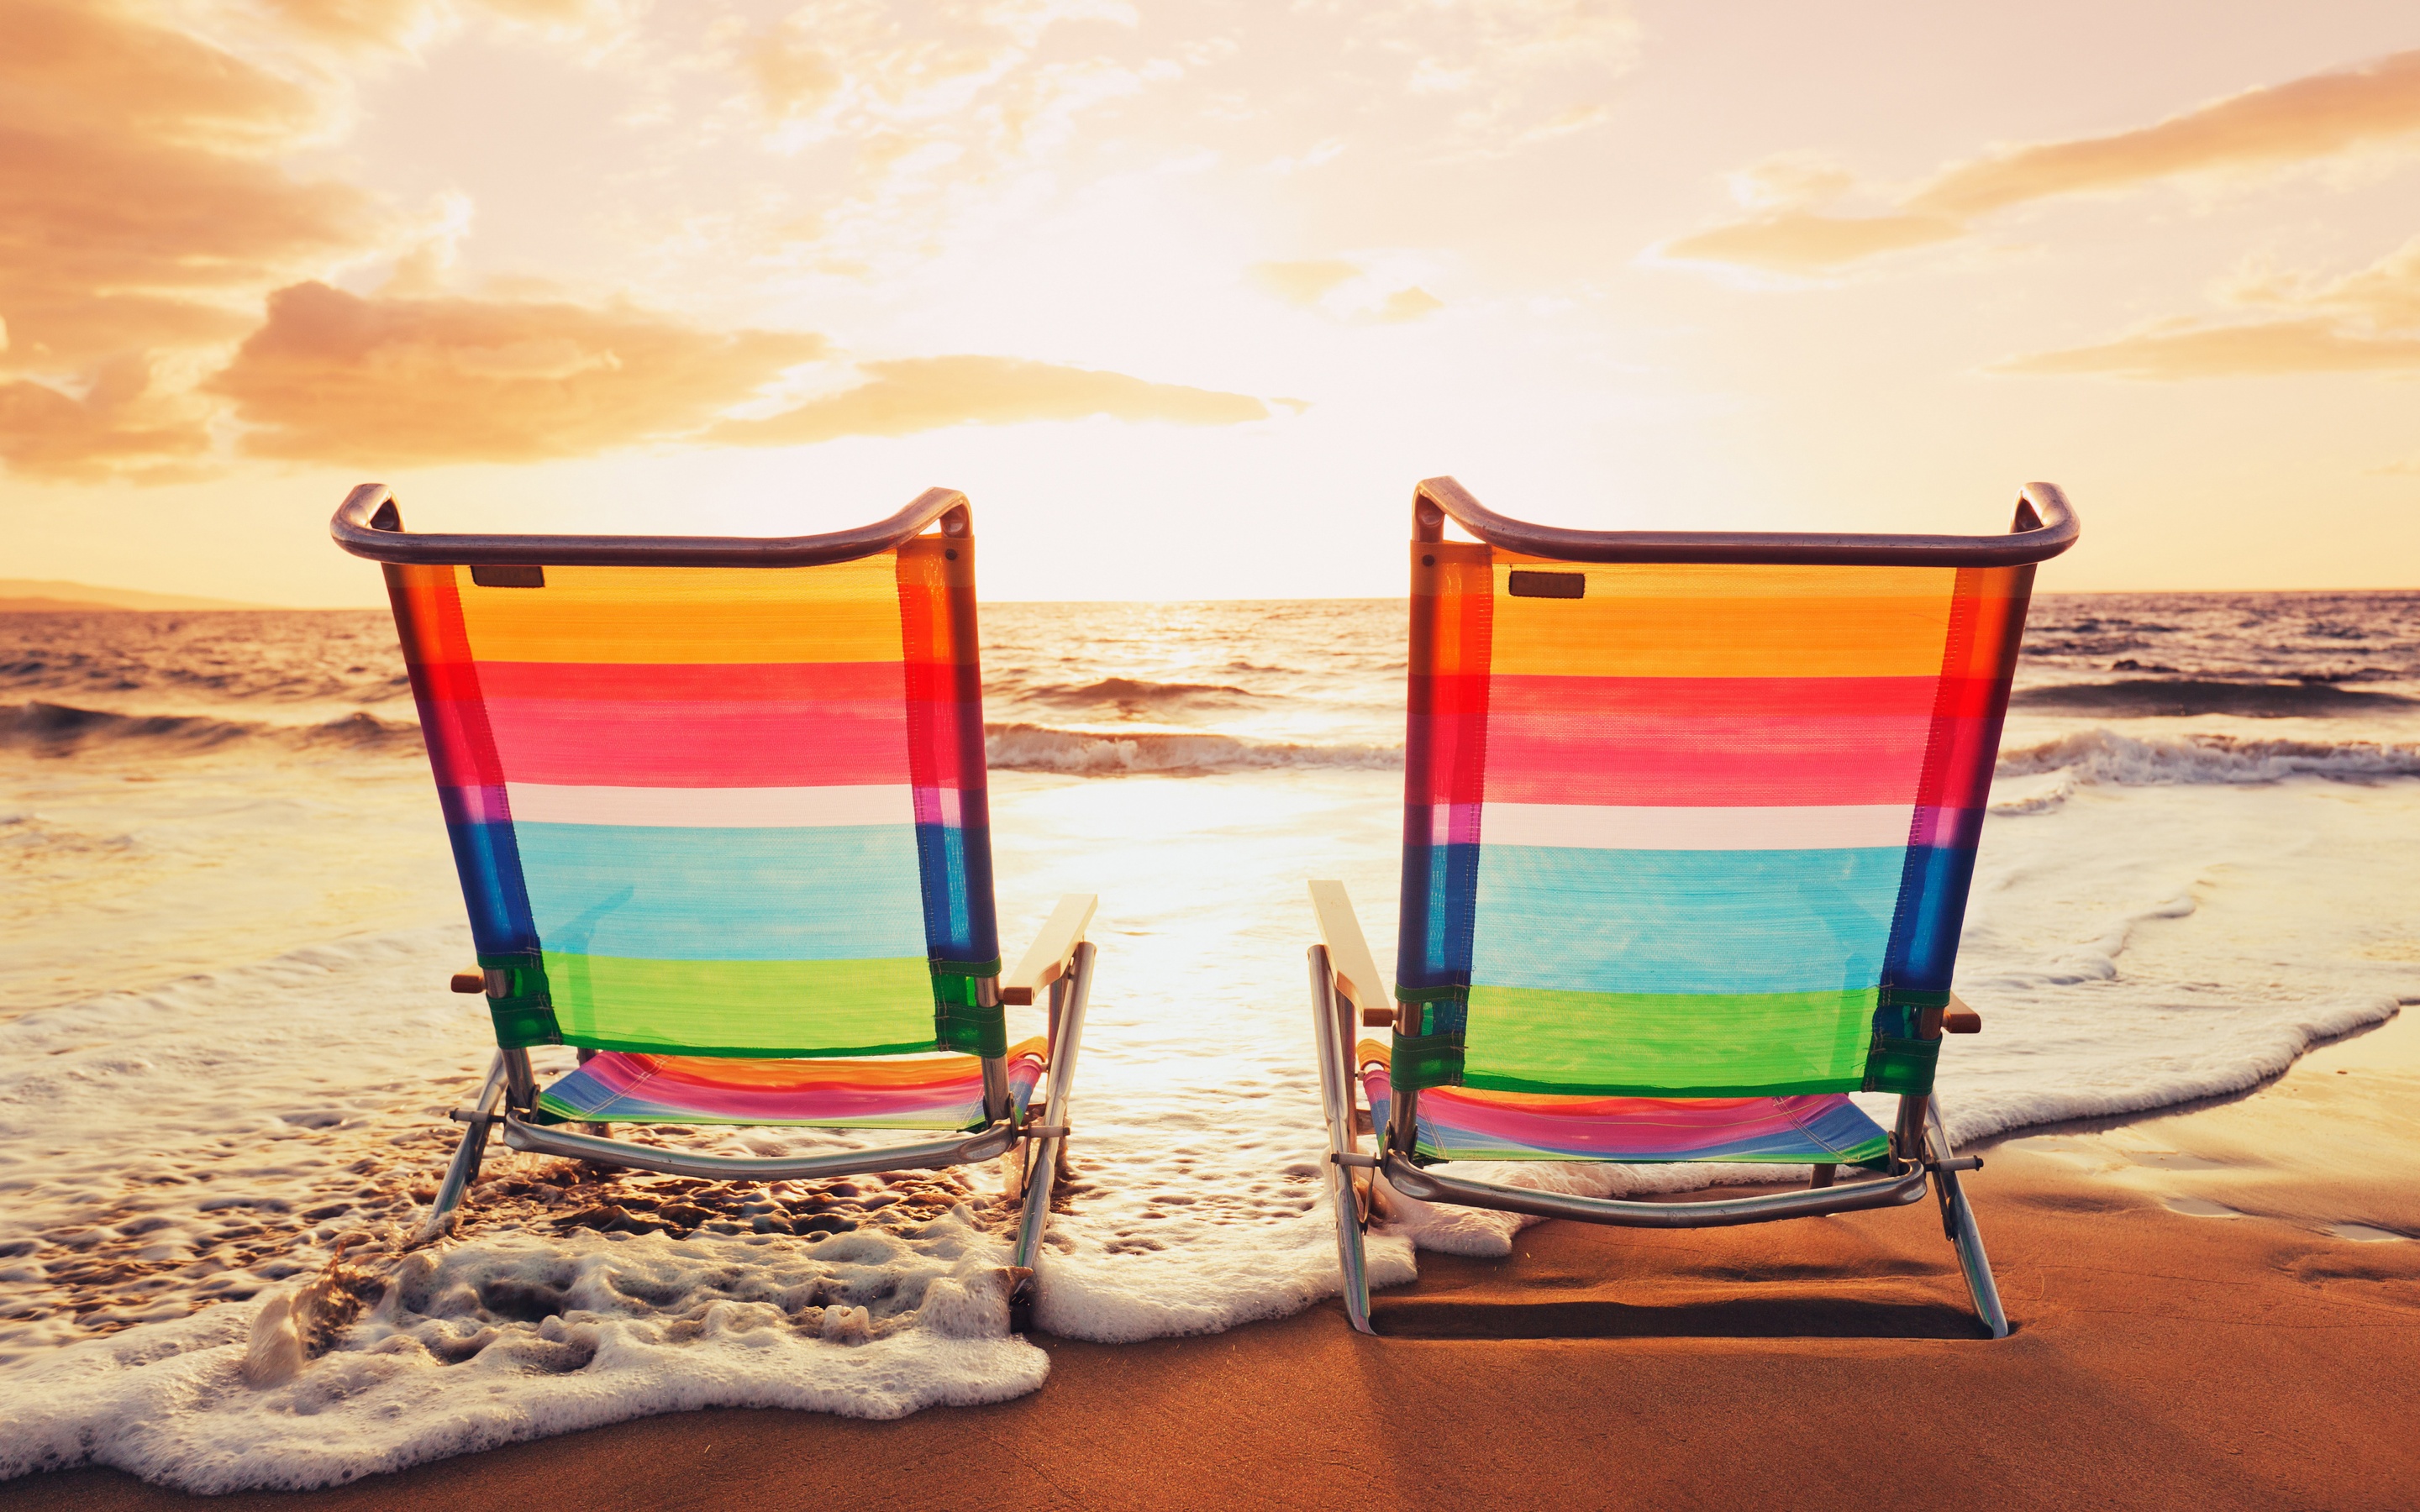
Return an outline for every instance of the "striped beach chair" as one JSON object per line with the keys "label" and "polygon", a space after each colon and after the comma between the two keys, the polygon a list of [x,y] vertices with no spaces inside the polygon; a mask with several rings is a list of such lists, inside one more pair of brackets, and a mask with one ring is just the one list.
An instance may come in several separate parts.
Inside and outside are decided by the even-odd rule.
{"label": "striped beach chair", "polygon": [[[1060,1165],[1094,949],[1083,938],[1094,900],[1066,896],[1017,968],[1002,974],[994,916],[970,508],[960,494],[935,488],[879,524],[828,534],[783,538],[413,535],[381,485],[355,488],[331,524],[339,546],[383,567],[479,956],[453,987],[487,995],[499,1048],[424,1229],[442,1231],[476,1174],[492,1129],[513,1149],[706,1179],[789,1180],[972,1164],[1020,1151],[1024,1205],[1015,1264],[1032,1265]],[[863,1150],[758,1159],[694,1152],[611,1137],[620,1123],[779,1125],[939,1134]],[[579,1046],[579,1067],[541,1088],[528,1051],[539,1045]],[[1012,1045],[1003,1005],[1030,1004],[1047,999],[1047,1033]]]}
{"label": "striped beach chair", "polygon": [[[1311,984],[1346,1307],[1356,1329],[1372,1331],[1361,1249],[1373,1172],[1414,1199],[1654,1228],[1731,1225],[1916,1203],[1932,1189],[1979,1316],[1994,1338],[2009,1328],[1958,1173],[1980,1163],[1955,1157],[1931,1090],[1943,1033],[1979,1030],[1980,1019],[1952,994],[1952,967],[2035,565],[2073,545],[2078,525],[2056,487],[2026,486],[2010,534],[1995,537],[1599,532],[1541,527],[1493,514],[1449,477],[1423,482],[1415,494],[1404,863],[1396,984],[1384,986],[1341,884],[1315,881]],[[1602,1199],[1518,1188],[1440,1170],[1454,1161],[1722,1162],[1812,1166],[1807,1189],[1680,1203]],[[1897,1093],[1894,1127],[1876,1125],[1846,1093]],[[1388,1042],[1358,1041],[1356,1027],[1384,1026]],[[1477,540],[1445,540],[1449,517]]]}

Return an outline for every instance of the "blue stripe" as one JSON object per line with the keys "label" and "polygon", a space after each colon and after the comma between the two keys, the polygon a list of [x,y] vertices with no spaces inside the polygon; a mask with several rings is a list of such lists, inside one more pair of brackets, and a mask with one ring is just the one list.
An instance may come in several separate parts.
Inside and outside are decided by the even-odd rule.
{"label": "blue stripe", "polygon": [[1471,903],[1478,874],[1479,845],[1464,843],[1435,844],[1430,838],[1432,820],[1427,808],[1407,808],[1401,888],[1397,982],[1404,990],[1467,986],[1472,980],[1473,921]]}
{"label": "blue stripe", "polygon": [[1481,847],[1473,980],[1492,985],[1597,992],[1744,994],[1868,989],[1881,981],[1904,860],[1905,847],[1773,851],[1620,851],[1488,844]]}
{"label": "blue stripe", "polygon": [[538,933],[549,949],[596,955],[660,959],[773,961],[923,958],[925,934],[915,829],[911,825],[774,828],[628,826],[524,823],[517,825],[520,860]]}
{"label": "blue stripe", "polygon": [[533,952],[539,949],[536,931],[530,915],[512,825],[479,822],[449,822],[447,830],[467,907],[476,950],[482,955]]}
{"label": "blue stripe", "polygon": [[1983,810],[1976,809],[1956,816],[1956,845],[1911,847],[1907,853],[1893,934],[1887,953],[1887,980],[1895,987],[1934,992],[1949,990],[1976,859]]}
{"label": "blue stripe", "polygon": [[916,843],[920,852],[925,947],[933,960],[980,964],[1001,956],[992,901],[994,896],[987,825],[916,825]]}

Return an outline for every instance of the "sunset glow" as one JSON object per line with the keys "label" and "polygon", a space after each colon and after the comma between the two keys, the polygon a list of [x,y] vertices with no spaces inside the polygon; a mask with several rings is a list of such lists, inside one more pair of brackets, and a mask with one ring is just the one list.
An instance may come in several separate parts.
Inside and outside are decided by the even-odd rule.
{"label": "sunset glow", "polygon": [[1113,0],[644,4],[634,0],[201,0],[173,5],[0,0],[0,516],[8,574],[297,606],[378,603],[376,573],[328,548],[321,522],[353,483],[390,483],[415,529],[803,532],[875,517],[938,484],[973,498],[989,597],[1160,599],[1396,594],[1410,486],[1450,471],[1503,512],[1577,525],[1995,531],[2027,479],[2063,484],[2086,520],[2086,546],[2043,576],[2051,589],[2402,586],[2419,565],[2420,19],[2408,5],[2040,7],[1995,15],[1910,7],[1528,0],[1131,5]]}

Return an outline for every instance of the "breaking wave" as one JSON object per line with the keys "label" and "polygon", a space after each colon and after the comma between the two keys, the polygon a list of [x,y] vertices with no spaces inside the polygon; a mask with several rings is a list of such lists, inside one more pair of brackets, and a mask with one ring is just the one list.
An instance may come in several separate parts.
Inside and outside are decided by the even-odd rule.
{"label": "breaking wave", "polygon": [[2374,715],[2411,707],[2414,701],[2394,693],[2350,690],[2335,685],[2348,677],[2329,679],[2314,678],[2293,683],[2255,682],[2199,679],[2130,679],[2112,682],[2055,685],[2017,690],[2010,701],[2014,707],[2121,717],[2184,717],[2206,715],[2268,718]]}
{"label": "breaking wave", "polygon": [[1288,768],[1391,769],[1402,766],[1401,747],[1356,744],[1319,745],[1253,740],[1214,733],[1117,733],[1060,729],[1025,723],[986,726],[988,764],[994,769],[1095,776],[1156,773],[1212,773]]}
{"label": "breaking wave", "polygon": [[2420,747],[2369,742],[2336,743],[2243,739],[2214,733],[2165,739],[2141,739],[2097,728],[2001,754],[1995,774],[2002,778],[2064,773],[2074,782],[2119,785],[2190,784],[2257,784],[2305,776],[2360,781],[2420,776]]}
{"label": "breaking wave", "polygon": [[265,744],[299,750],[319,748],[418,751],[422,744],[416,722],[385,720],[363,712],[318,723],[288,725],[223,719],[202,715],[127,715],[39,702],[0,705],[0,748],[53,757],[125,747],[193,753]]}
{"label": "breaking wave", "polygon": [[1057,706],[1116,708],[1130,715],[1147,712],[1192,711],[1202,708],[1228,708],[1258,702],[1261,695],[1233,685],[1170,682],[1115,676],[1078,685],[1053,685],[1033,689],[1021,695],[1026,701]]}

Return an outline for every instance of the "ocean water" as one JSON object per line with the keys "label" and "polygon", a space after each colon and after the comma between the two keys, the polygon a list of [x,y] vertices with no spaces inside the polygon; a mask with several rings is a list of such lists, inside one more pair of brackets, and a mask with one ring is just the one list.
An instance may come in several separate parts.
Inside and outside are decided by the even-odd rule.
{"label": "ocean water", "polygon": [[[413,1251],[407,1242],[490,1045],[483,1002],[445,991],[471,950],[391,626],[382,612],[5,615],[0,625],[0,1473],[99,1461],[195,1490],[324,1484],[510,1440],[703,1404],[785,1405],[875,1417],[1036,1390],[1047,1359],[1007,1328],[1006,1202],[996,1169],[763,1187],[594,1174],[499,1149],[457,1236]],[[1296,1310],[1336,1290],[1306,992],[1307,877],[1342,877],[1383,964],[1395,924],[1404,665],[1397,602],[994,606],[984,610],[1000,915],[1013,954],[1063,890],[1097,890],[1099,965],[1078,1080],[1076,1168],[1040,1269],[1042,1328],[1112,1342],[1214,1330]],[[2075,1117],[2117,1117],[2257,1086],[2314,1042],[2381,1021],[2420,992],[2420,594],[2051,596],[2037,601],[1967,922],[1959,980],[1987,1032],[1949,1042],[1940,1076],[1945,1114],[1962,1142]],[[1420,1249],[1504,1254],[1513,1219],[1404,1201],[1372,1250],[1381,1285],[1411,1278]],[[1519,1178],[1608,1195],[1788,1175],[1738,1168],[1543,1167]],[[736,1152],[816,1149],[833,1135],[707,1129],[667,1137]]]}

